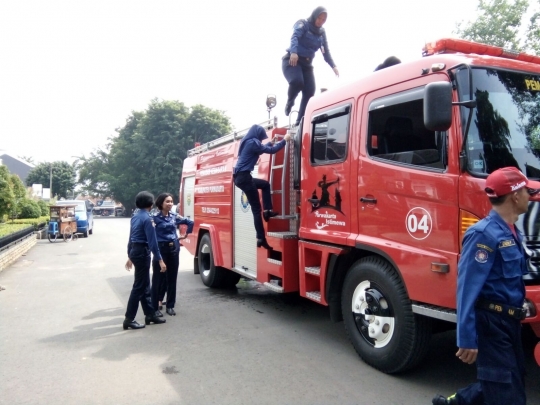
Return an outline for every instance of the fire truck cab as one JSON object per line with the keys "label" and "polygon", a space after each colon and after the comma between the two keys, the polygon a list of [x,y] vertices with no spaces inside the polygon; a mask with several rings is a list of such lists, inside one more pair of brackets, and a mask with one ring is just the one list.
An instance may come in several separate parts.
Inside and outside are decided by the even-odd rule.
{"label": "fire truck cab", "polygon": [[[332,321],[343,320],[348,336],[362,360],[388,374],[403,371],[415,366],[426,353],[435,322],[455,322],[457,265],[464,231],[489,212],[490,205],[484,191],[485,177],[499,167],[516,166],[532,179],[540,178],[540,58],[471,42],[447,39],[435,42],[426,46],[423,58],[378,71],[354,83],[311,98],[299,128],[278,127],[274,119],[262,123],[271,138],[292,132],[295,139],[276,155],[262,155],[252,175],[270,181],[274,207],[281,214],[266,223],[267,239],[273,250],[257,249],[251,209],[243,192],[233,185],[232,171],[237,159],[239,141],[247,131],[239,131],[192,149],[185,160],[181,182],[179,212],[195,221],[194,231],[183,243],[194,257],[194,268],[208,287],[233,286],[243,276],[263,283],[267,288],[280,293],[298,292],[302,296],[328,307]],[[525,277],[528,316],[525,321],[540,338],[540,203],[532,202],[518,224],[524,234],[530,274]]]}

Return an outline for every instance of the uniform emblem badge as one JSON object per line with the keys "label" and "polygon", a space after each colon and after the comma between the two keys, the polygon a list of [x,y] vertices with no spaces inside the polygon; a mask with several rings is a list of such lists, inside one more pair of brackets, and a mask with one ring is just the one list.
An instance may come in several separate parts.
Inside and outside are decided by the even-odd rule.
{"label": "uniform emblem badge", "polygon": [[510,239],[512,240],[505,240],[500,242],[499,247],[500,248],[504,248],[508,247],[513,246],[516,244],[514,239]]}
{"label": "uniform emblem badge", "polygon": [[486,250],[482,249],[481,249],[477,251],[475,255],[475,260],[480,263],[486,263],[488,259],[488,253]]}

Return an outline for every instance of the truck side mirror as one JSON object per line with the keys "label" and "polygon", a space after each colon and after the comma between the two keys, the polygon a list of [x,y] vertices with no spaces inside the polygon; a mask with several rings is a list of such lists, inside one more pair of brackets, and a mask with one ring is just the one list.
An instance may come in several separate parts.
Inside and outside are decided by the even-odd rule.
{"label": "truck side mirror", "polygon": [[423,108],[424,118],[424,124],[427,129],[433,131],[445,131],[450,127],[452,118],[452,85],[448,82],[431,82],[424,88],[424,104]]}

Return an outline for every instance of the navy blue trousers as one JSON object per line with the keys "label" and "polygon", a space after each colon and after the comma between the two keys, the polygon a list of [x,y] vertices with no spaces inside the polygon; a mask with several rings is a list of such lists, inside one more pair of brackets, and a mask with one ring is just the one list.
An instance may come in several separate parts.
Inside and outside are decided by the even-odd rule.
{"label": "navy blue trousers", "polygon": [[290,101],[294,102],[299,93],[302,92],[302,97],[296,121],[297,125],[304,115],[307,104],[310,98],[315,94],[316,88],[315,79],[311,60],[299,56],[297,65],[293,66],[289,65],[289,57],[282,58],[282,71],[289,85],[288,92],[288,102]]}
{"label": "navy blue trousers", "polygon": [[270,185],[268,181],[251,177],[251,172],[243,171],[244,172],[239,172],[234,175],[234,184],[245,193],[251,207],[257,239],[264,239],[265,235],[261,212],[261,204],[259,198],[259,188],[262,192],[263,206],[265,210],[272,210],[272,201],[270,191]]}
{"label": "navy blue trousers", "polygon": [[167,308],[175,308],[176,297],[177,279],[179,267],[179,245],[176,241],[174,246],[160,246],[160,251],[162,258],[166,265],[167,269],[166,271],[162,273],[158,261],[153,261],[152,291],[151,295],[152,299],[152,304],[154,308],[158,308],[159,301],[163,299],[163,283],[166,283],[167,300],[166,305]]}
{"label": "navy blue trousers", "polygon": [[139,302],[140,302],[145,315],[151,315],[155,313],[155,310],[151,303],[150,282],[150,262],[151,260],[149,248],[141,245],[133,245],[128,255],[134,266],[134,283],[130,295],[125,316],[131,320],[135,319],[137,313]]}
{"label": "navy blue trousers", "polygon": [[456,397],[460,405],[526,405],[526,399],[524,381],[525,367],[523,348],[521,338],[521,324],[519,320],[480,309],[476,309],[476,324],[478,337],[477,382],[457,391]]}

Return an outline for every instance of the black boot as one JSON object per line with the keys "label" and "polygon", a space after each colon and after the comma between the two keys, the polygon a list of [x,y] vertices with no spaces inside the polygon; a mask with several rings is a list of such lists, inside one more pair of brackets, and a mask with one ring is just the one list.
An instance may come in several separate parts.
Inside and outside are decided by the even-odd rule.
{"label": "black boot", "polygon": [[272,250],[273,248],[268,244],[266,239],[264,238],[262,239],[257,239],[257,248],[262,247],[268,250]]}
{"label": "black boot", "polygon": [[155,314],[157,317],[163,317],[163,313],[159,310],[157,310]]}
{"label": "black boot", "polygon": [[173,308],[167,308],[166,313],[171,316],[175,316],[176,314],[176,313]]}
{"label": "black boot", "polygon": [[146,325],[150,325],[151,323],[158,324],[165,323],[166,321],[166,320],[159,317],[155,314],[151,315],[146,315],[145,318],[145,323]]}
{"label": "black boot", "polygon": [[279,215],[279,213],[272,210],[267,210],[263,211],[263,217],[266,222],[268,222],[270,218],[274,217]]}
{"label": "black boot", "polygon": [[455,394],[447,398],[441,395],[437,394],[432,400],[432,404],[435,405],[456,405],[458,404],[457,399],[455,396]]}
{"label": "black boot", "polygon": [[132,320],[126,317],[123,323],[123,329],[126,330],[129,328],[136,329],[146,328],[145,327],[145,325],[142,325],[137,322],[138,321]]}

